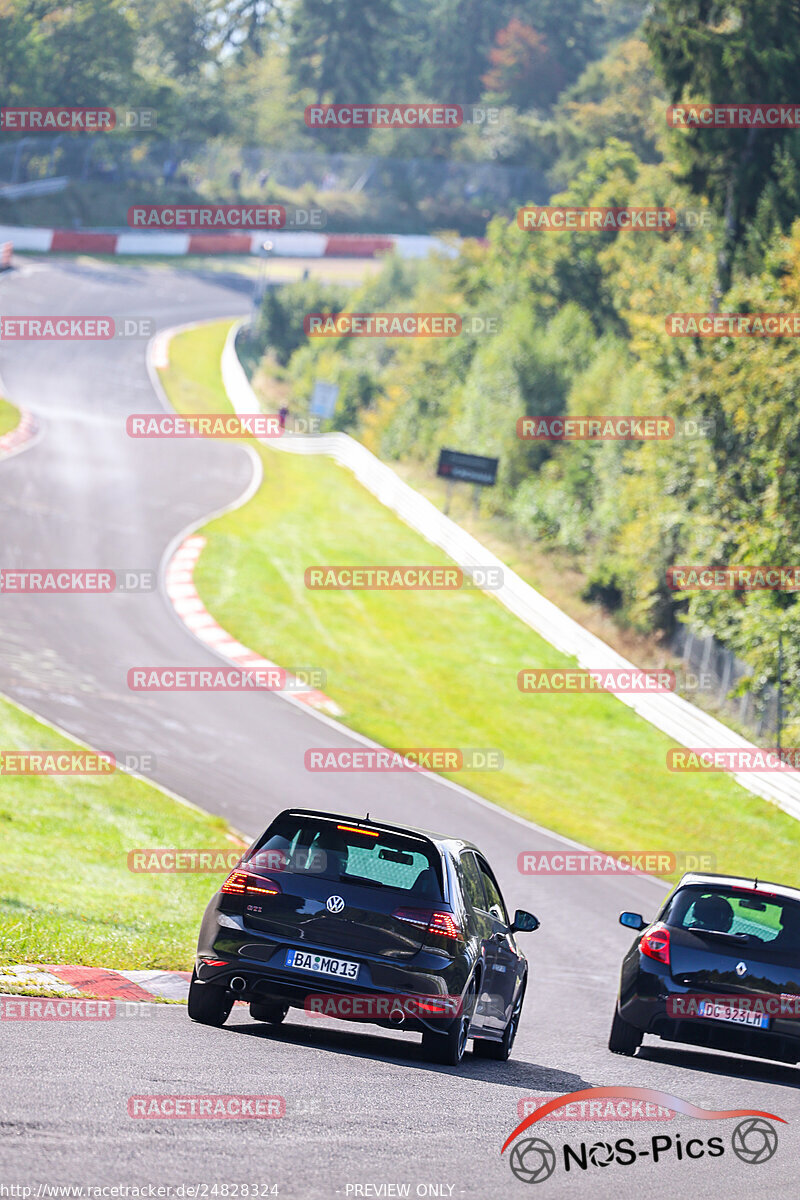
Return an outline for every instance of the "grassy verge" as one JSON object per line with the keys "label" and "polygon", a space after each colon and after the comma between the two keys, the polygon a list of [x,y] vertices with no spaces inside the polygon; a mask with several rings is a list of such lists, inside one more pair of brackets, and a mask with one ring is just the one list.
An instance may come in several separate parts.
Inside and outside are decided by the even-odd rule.
{"label": "grassy verge", "polygon": [[[105,776],[3,776],[0,785],[0,967],[10,963],[61,963],[126,968],[191,969],[201,912],[223,875],[135,873],[128,868],[128,851],[162,847],[235,849],[240,845],[224,821],[176,801],[145,782],[118,772]],[[76,749],[76,745],[0,697],[0,745],[5,750],[42,749]]]}
{"label": "grassy verge", "polygon": [[6,400],[0,398],[0,437],[14,429],[19,422],[20,414],[18,410]]}
{"label": "grassy verge", "polygon": [[[671,742],[609,694],[523,695],[516,687],[517,671],[526,666],[553,667],[572,664],[487,595],[477,593],[308,591],[303,584],[305,567],[316,564],[447,564],[447,558],[377,502],[349,473],[323,458],[286,455],[258,446],[265,467],[263,487],[248,505],[215,521],[203,531],[209,541],[195,572],[200,595],[218,620],[238,639],[277,662],[318,664],[328,672],[327,692],[343,707],[347,724],[387,746],[497,747],[504,754],[504,770],[452,776],[494,802],[560,832],[607,851],[654,849],[714,853],[719,869],[793,882],[797,873],[800,823],[746,792],[724,775],[669,773],[664,761]],[[164,382],[172,401],[184,411],[227,411],[218,363],[228,323],[222,321],[181,335],[173,341]]]}

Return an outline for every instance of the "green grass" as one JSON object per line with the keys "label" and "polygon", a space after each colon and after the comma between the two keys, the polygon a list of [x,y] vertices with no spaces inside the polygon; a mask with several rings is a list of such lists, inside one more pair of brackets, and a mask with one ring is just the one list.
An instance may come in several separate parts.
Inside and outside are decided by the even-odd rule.
{"label": "green grass", "polygon": [[0,437],[14,429],[19,422],[20,414],[18,410],[6,400],[0,398]]}
{"label": "green grass", "polygon": [[[128,851],[163,847],[236,849],[238,845],[224,821],[178,801],[142,781],[117,771],[109,776],[0,776],[0,966],[11,963],[60,963],[126,968],[191,969],[198,928],[205,905],[224,876],[207,874],[145,874],[128,870]],[[0,744],[3,750],[76,748],[74,744],[0,697]]]}
{"label": "green grass", "polygon": [[[506,757],[503,771],[459,773],[454,778],[499,805],[592,846],[609,851],[656,849],[715,854],[718,870],[796,882],[800,824],[722,775],[668,773],[664,758],[672,742],[610,695],[524,695],[517,690],[516,676],[521,667],[574,665],[487,595],[464,593],[313,592],[304,588],[304,568],[313,564],[447,563],[446,557],[377,502],[348,472],[324,458],[286,455],[258,446],[265,467],[262,488],[246,507],[216,520],[202,531],[209,541],[196,569],[196,584],[205,603],[225,628],[249,647],[282,664],[311,663],[328,671],[327,693],[344,708],[346,724],[388,746],[498,747]],[[218,368],[228,322],[219,322],[180,335],[170,344],[171,367],[162,376],[169,396],[182,411],[229,411]],[[535,848],[535,835],[521,835],[519,849]]]}

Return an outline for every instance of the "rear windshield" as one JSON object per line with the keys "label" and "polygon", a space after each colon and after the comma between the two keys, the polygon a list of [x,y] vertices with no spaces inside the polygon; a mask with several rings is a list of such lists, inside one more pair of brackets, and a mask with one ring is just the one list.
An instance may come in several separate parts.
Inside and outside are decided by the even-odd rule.
{"label": "rear windshield", "polygon": [[718,886],[686,887],[675,894],[663,919],[670,925],[700,933],[706,932],[734,934],[743,934],[765,943],[772,943],[775,949],[800,950],[800,903],[764,892],[748,892],[730,887]]}
{"label": "rear windshield", "polygon": [[270,826],[250,860],[261,866],[290,872],[312,874],[331,881],[359,883],[388,888],[426,899],[441,899],[441,871],[438,853],[432,843],[423,838],[366,827],[363,831],[347,823],[300,816],[280,817]]}

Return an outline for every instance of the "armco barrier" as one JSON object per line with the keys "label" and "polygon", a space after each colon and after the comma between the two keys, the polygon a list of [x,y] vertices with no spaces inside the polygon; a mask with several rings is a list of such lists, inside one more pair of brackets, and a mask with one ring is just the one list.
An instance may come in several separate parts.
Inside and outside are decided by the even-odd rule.
{"label": "armco barrier", "polygon": [[[332,433],[316,437],[287,435],[264,442],[275,450],[303,454],[325,454],[353,472],[357,478],[377,499],[433,544],[445,551],[460,566],[496,566],[503,570],[504,586],[491,594],[557,650],[577,658],[578,665],[585,668],[635,669],[633,665],[542,596],[478,541],[407,484],[362,445],[344,433]],[[697,748],[752,748],[752,744],[684,699],[671,693],[653,694],[618,694],[619,701],[683,746]],[[795,819],[800,819],[800,779],[787,775],[767,773],[734,774],[734,779],[749,792],[774,803]],[[235,411],[240,414],[260,412],[259,404],[236,354],[235,337],[244,320],[232,327],[223,352],[221,367],[224,386]]]}
{"label": "armco barrier", "polygon": [[[0,225],[0,241],[11,238],[19,252],[68,252],[124,255],[258,254],[265,239],[265,230],[255,234],[242,233],[201,234],[146,231],[103,232],[88,230],[58,230]],[[425,235],[361,235],[282,231],[273,231],[268,236],[273,245],[272,253],[277,257],[319,258],[324,257],[372,257],[394,250],[401,258],[418,258],[436,252],[453,257],[458,255],[460,243]]]}

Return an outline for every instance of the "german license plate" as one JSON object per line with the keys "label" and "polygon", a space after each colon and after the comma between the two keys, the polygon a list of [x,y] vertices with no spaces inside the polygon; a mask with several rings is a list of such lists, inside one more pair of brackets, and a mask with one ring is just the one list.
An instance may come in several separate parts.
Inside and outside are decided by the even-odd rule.
{"label": "german license plate", "polygon": [[765,1014],[731,1005],[714,1001],[702,1000],[698,1007],[698,1014],[703,1017],[759,1028],[769,1028],[769,1017]]}
{"label": "german license plate", "polygon": [[316,973],[328,976],[355,980],[358,976],[360,963],[329,957],[298,950],[289,950],[286,954],[285,965],[292,968]]}

